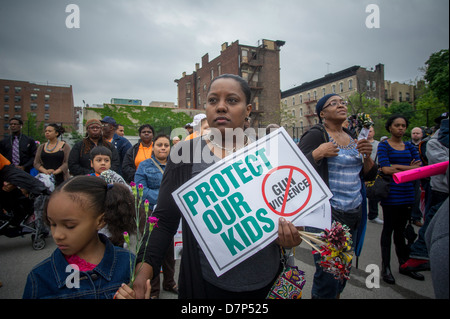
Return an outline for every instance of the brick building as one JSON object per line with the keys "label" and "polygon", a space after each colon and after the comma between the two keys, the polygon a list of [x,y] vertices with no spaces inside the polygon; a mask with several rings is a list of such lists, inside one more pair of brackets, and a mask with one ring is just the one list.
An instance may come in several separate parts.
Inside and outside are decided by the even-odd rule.
{"label": "brick building", "polygon": [[385,91],[384,102],[386,107],[390,106],[394,101],[401,102],[406,102],[410,103],[414,105],[416,97],[416,85],[400,83],[398,82],[385,81]]}
{"label": "brick building", "polygon": [[206,97],[208,89],[212,79],[222,74],[236,74],[248,81],[252,91],[251,100],[253,108],[250,116],[252,127],[280,122],[280,47],[284,45],[285,41],[273,41],[264,39],[259,41],[257,46],[240,45],[238,40],[229,45],[223,42],[219,56],[210,61],[207,52],[201,59],[201,65],[197,62],[194,73],[188,75],[184,71],[182,78],[175,80],[178,85],[178,107],[182,108],[202,110],[206,109]]}
{"label": "brick building", "polygon": [[312,126],[318,123],[317,115],[315,112],[315,107],[319,99],[327,94],[336,93],[340,95],[345,99],[357,92],[361,93],[365,92],[367,98],[377,99],[382,106],[385,102],[384,64],[379,64],[375,66],[375,70],[371,70],[358,66],[353,66],[335,73],[328,74],[323,77],[282,92],[281,93],[281,100],[283,108],[284,117],[282,123],[293,136],[294,138],[298,138]]}
{"label": "brick building", "polygon": [[20,118],[25,123],[28,119],[28,114],[34,115],[38,124],[43,122],[47,124],[52,123],[58,123],[64,125],[66,129],[75,126],[75,115],[73,97],[72,86],[40,84],[31,82],[0,79],[0,139],[9,134],[9,128],[8,123],[10,118]]}

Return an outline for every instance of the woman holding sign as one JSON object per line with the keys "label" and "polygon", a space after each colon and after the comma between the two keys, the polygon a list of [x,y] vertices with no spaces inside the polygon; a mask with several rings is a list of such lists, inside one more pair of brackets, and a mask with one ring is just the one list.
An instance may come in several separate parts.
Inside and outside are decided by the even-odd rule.
{"label": "woman holding sign", "polygon": [[[127,297],[143,298],[146,288],[146,281],[158,274],[161,263],[177,229],[182,215],[171,194],[187,181],[223,158],[244,147],[250,142],[243,132],[244,124],[251,111],[251,93],[247,82],[236,75],[224,74],[213,80],[208,91],[206,113],[212,134],[179,143],[172,151],[163,176],[156,209],[152,215],[159,218],[158,225],[153,231],[146,251],[140,251],[136,260],[143,260],[142,267],[138,264],[136,269],[140,269],[134,284],[134,292],[131,296],[122,289],[118,291]],[[179,288],[179,298],[234,298],[265,298],[281,269],[279,245],[286,247],[293,247],[299,245],[301,241],[298,231],[292,224],[281,218],[278,225],[278,239],[219,277],[216,275],[199,245],[184,216],[182,220],[183,238],[183,247],[178,284]],[[200,154],[202,159],[194,161],[194,157]]]}
{"label": "woman holding sign", "polygon": [[[316,108],[320,123],[314,126],[301,137],[299,147],[333,193],[333,197],[330,201],[332,212],[332,219],[348,226],[351,230],[353,242],[355,245],[355,238],[363,212],[366,208],[364,190],[364,179],[372,179],[376,176],[377,168],[370,156],[372,151],[372,146],[365,138],[356,142],[355,138],[343,125],[347,118],[347,102],[336,94],[327,94],[318,101]],[[345,282],[335,279],[332,274],[324,272],[316,262],[316,271],[313,284],[312,293],[312,298],[338,298],[345,286]],[[318,255],[316,253],[314,257],[317,262]]]}

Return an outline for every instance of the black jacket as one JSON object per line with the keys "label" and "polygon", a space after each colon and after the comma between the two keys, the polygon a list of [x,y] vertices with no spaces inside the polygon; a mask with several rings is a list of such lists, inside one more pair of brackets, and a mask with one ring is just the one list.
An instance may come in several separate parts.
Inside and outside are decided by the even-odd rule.
{"label": "black jacket", "polygon": [[[33,167],[34,160],[36,153],[37,148],[34,139],[31,138],[25,135],[21,134],[19,137],[19,151],[20,161],[19,166],[23,166],[25,171],[29,173],[31,168]],[[13,136],[9,136],[0,141],[0,153],[8,159],[12,164],[12,154]]]}
{"label": "black jacket", "polygon": [[[90,150],[96,146],[90,139],[85,139],[75,144],[71,150],[69,156],[68,160],[68,164],[69,170],[71,175],[75,176],[80,175],[86,175],[94,172],[91,166],[90,161]],[[97,145],[102,145],[109,148],[112,153],[111,170],[118,172],[120,167],[120,161],[119,154],[115,146],[110,143],[106,141],[100,140]],[[88,146],[86,150],[84,150],[84,142],[88,143]]]}
{"label": "black jacket", "polygon": [[134,176],[136,172],[135,159],[138,152],[139,151],[140,141],[128,149],[123,159],[122,166],[122,175],[126,182],[129,183],[134,180]]}
{"label": "black jacket", "polygon": [[[175,202],[171,194],[182,185],[191,178],[192,174],[194,144],[201,140],[198,138],[181,143],[189,143],[191,150],[189,163],[181,162],[177,164],[173,163],[170,158],[165,169],[158,197],[158,204],[152,216],[159,218],[158,226],[152,232],[145,255],[142,248],[136,260],[139,263],[143,257],[145,262],[151,265],[154,270],[154,276],[159,275],[159,270],[168,248],[171,243],[179,225],[180,219],[182,214]],[[205,298],[207,297],[205,293],[198,250],[198,244],[186,220],[182,217],[182,226],[183,250],[180,267],[179,282],[179,299]],[[172,151],[181,151],[184,147],[176,147]]]}

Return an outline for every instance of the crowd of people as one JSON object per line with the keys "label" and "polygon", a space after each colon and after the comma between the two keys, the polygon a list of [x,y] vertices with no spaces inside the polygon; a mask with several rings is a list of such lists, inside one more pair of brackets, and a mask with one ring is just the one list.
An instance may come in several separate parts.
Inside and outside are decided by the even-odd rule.
{"label": "crowd of people", "polygon": [[[22,133],[22,120],[14,118],[9,120],[10,136],[0,142],[0,171],[7,165],[31,174],[36,173],[52,176],[56,189],[50,194],[45,207],[45,218],[57,247],[51,256],[38,265],[29,273],[23,298],[158,298],[160,290],[160,268],[163,274],[163,289],[175,293],[183,298],[265,298],[282,269],[280,248],[297,247],[302,241],[296,226],[281,217],[278,222],[278,239],[221,276],[216,275],[171,194],[181,185],[215,163],[192,161],[193,155],[206,149],[216,162],[252,142],[246,135],[241,139],[235,135],[228,141],[227,129],[247,129],[252,108],[250,87],[240,76],[225,74],[214,79],[208,89],[206,113],[197,115],[186,127],[189,133],[185,140],[156,133],[151,124],[143,124],[138,128],[139,141],[133,146],[124,136],[124,129],[110,116],[86,121],[86,136],[71,148],[62,138],[65,129],[54,123],[45,127],[46,142],[39,145]],[[411,141],[405,143],[404,136],[409,123],[403,115],[393,115],[385,123],[387,135],[380,141],[374,140],[375,132],[372,126],[367,139],[360,139],[344,125],[348,117],[347,102],[337,94],[327,94],[319,100],[316,107],[319,123],[302,135],[298,146],[333,194],[331,199],[332,219],[348,226],[353,239],[360,235],[363,227],[362,216],[368,216],[368,221],[382,226],[380,240],[382,279],[389,284],[396,284],[390,265],[392,237],[400,266],[399,273],[417,280],[425,280],[420,271],[431,270],[437,298],[448,298],[448,227],[446,249],[447,255],[446,268],[438,262],[443,250],[432,248],[446,243],[435,232],[446,232],[434,219],[448,217],[448,186],[448,174],[401,184],[391,181],[389,195],[383,199],[366,201],[366,182],[374,180],[379,172],[389,175],[448,160],[448,113],[437,118],[434,134],[425,138],[422,128],[411,129]],[[135,202],[129,182],[143,185],[142,199],[148,200],[150,213],[158,219],[158,227],[144,234],[149,243],[134,256],[124,246],[123,231],[131,232],[135,226]],[[338,298],[344,291],[346,280],[338,280],[318,266],[316,253],[316,270],[311,292],[312,298]],[[179,278],[175,280],[174,238],[181,220],[183,231],[183,247]],[[64,280],[67,276],[65,269],[68,264],[76,265],[88,280],[80,281],[80,289],[69,289]],[[408,243],[404,232],[408,224],[420,226],[416,241]],[[6,180],[2,180],[2,211],[13,186]],[[187,152],[188,161],[175,162],[171,160],[170,152]],[[137,272],[133,285],[127,285],[130,281],[130,271],[136,259]],[[222,140],[211,139],[210,130],[221,132]],[[180,142],[190,147],[178,147]],[[382,219],[379,213],[379,205],[382,209]],[[273,124],[268,130],[279,127]],[[20,227],[17,223],[8,227]],[[320,231],[311,227],[312,232]]]}

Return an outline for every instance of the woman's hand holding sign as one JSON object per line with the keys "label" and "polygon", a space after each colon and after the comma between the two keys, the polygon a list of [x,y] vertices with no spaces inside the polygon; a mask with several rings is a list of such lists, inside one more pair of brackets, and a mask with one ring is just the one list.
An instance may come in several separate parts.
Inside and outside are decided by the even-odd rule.
{"label": "woman's hand holding sign", "polygon": [[281,246],[287,248],[291,248],[299,245],[302,241],[302,240],[298,231],[303,229],[303,227],[295,227],[293,224],[282,217],[280,217],[278,227],[278,237],[276,243]]}

